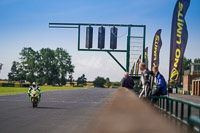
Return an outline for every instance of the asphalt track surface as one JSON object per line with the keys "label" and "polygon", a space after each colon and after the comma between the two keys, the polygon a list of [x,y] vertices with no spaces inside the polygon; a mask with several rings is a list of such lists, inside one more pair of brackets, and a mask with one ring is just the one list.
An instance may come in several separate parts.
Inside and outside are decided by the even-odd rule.
{"label": "asphalt track surface", "polygon": [[88,126],[89,122],[95,117],[95,115],[102,106],[106,104],[110,97],[117,89],[97,88],[90,88],[92,89],[72,90],[60,91],[44,92],[42,95],[41,101],[38,106],[38,108],[32,108],[29,98],[26,94],[9,95],[5,96],[0,96],[0,133],[43,133],[47,132],[48,133],[77,133],[81,132],[84,128]]}

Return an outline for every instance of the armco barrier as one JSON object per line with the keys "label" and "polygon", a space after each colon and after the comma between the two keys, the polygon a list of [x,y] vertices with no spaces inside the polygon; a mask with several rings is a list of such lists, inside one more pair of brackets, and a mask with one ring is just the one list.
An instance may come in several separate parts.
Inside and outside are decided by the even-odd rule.
{"label": "armco barrier", "polygon": [[[165,96],[150,96],[149,99],[158,99],[157,104],[156,102],[156,107],[160,108],[161,110],[165,111],[172,116],[186,124],[192,126],[196,131],[200,132],[200,106],[196,104],[189,102]],[[192,109],[196,109],[198,113],[198,116],[192,116]],[[186,109],[188,111],[185,111],[185,107]]]}
{"label": "armco barrier", "polygon": [[30,87],[30,84],[21,84],[21,87]]}
{"label": "armco barrier", "polygon": [[21,87],[21,84],[20,83],[16,83],[15,82],[14,87]]}
{"label": "armco barrier", "polygon": [[2,87],[14,87],[14,83],[2,83]]}
{"label": "armco barrier", "polygon": [[200,126],[200,118],[195,116],[190,116],[189,121],[189,123],[194,129],[199,130]]}
{"label": "armco barrier", "polygon": [[0,87],[30,87],[30,84],[26,84],[12,83],[0,83]]}

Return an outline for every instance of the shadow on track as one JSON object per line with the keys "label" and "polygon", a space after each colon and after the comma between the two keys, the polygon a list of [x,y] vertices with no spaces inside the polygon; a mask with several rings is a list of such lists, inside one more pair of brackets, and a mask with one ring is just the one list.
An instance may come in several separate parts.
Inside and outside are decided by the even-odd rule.
{"label": "shadow on track", "polygon": [[64,108],[52,107],[36,107],[39,109],[66,109],[68,108]]}

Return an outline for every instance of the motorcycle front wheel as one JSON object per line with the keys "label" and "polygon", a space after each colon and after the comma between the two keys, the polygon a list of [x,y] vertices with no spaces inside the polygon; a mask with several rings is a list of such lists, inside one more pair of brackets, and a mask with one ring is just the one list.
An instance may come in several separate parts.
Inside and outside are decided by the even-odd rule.
{"label": "motorcycle front wheel", "polygon": [[37,106],[37,99],[35,98],[33,99],[32,100],[33,108],[36,108]]}

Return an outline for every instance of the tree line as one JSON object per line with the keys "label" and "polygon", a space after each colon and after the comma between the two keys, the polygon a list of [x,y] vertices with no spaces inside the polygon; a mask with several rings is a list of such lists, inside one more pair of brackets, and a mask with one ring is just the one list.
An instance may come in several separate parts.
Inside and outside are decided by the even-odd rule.
{"label": "tree line", "polygon": [[[55,50],[53,50],[49,48],[43,48],[38,51],[33,50],[31,47],[24,47],[19,54],[20,55],[19,62],[15,61],[12,62],[11,72],[9,73],[8,74],[8,79],[12,81],[26,80],[31,82],[31,83],[36,81],[37,82],[42,85],[46,83],[49,85],[59,84],[61,85],[65,85],[67,80],[67,76],[69,76],[68,82],[69,81],[74,82],[72,74],[74,73],[74,67],[76,67],[72,64],[71,57],[67,51],[62,48],[58,48]],[[112,85],[112,84],[109,79],[109,78],[104,79],[103,77],[97,77],[93,82],[95,87],[102,87],[105,85],[108,87]],[[189,59],[185,57],[183,58],[182,67],[182,75],[184,75],[184,70],[189,70],[191,66],[189,65],[192,63],[192,59]],[[87,81],[87,80],[84,74],[80,77],[78,77],[77,81],[77,85],[86,85]],[[195,58],[193,62],[194,63],[200,63],[200,58]],[[0,72],[1,72],[3,64],[1,62],[0,65]]]}
{"label": "tree line", "polygon": [[26,47],[21,50],[20,54],[20,62],[14,61],[13,61],[11,69],[11,71],[8,75],[9,80],[15,81],[24,80],[30,81],[31,83],[36,81],[37,82],[42,85],[46,83],[49,85],[60,84],[65,85],[67,80],[66,77],[74,72],[74,65],[72,64],[71,57],[67,51],[62,48],[58,48],[55,50],[53,50],[49,48],[42,48],[41,50],[37,51],[34,50],[30,47]]}
{"label": "tree line", "polygon": [[193,62],[191,61],[193,60],[185,57],[183,58],[182,67],[182,75],[184,75],[184,71],[192,69],[191,68],[191,63],[200,63],[200,58],[195,58]]}
{"label": "tree line", "polygon": [[[57,84],[61,85],[65,85],[67,81],[69,81],[73,86],[75,80],[73,79],[74,67],[76,67],[72,64],[71,57],[67,51],[62,48],[58,48],[55,50],[53,50],[49,48],[43,48],[38,51],[33,50],[31,47],[24,47],[19,54],[20,55],[19,60],[20,61],[13,61],[12,64],[11,69],[9,74],[8,72],[8,80],[13,81],[27,80],[28,81],[32,83],[32,82],[36,82],[40,84],[40,85],[44,85],[46,83],[49,85],[53,85]],[[113,85],[115,86],[119,86],[121,84],[117,82],[115,83],[111,83],[109,78],[103,79],[105,78],[97,76],[93,82],[94,86],[97,87],[109,87]],[[87,79],[83,73],[82,76],[78,77],[77,82],[77,86],[83,86],[87,85]],[[3,64],[1,62],[0,65],[0,71],[1,69]],[[68,75],[68,79],[67,78]]]}

